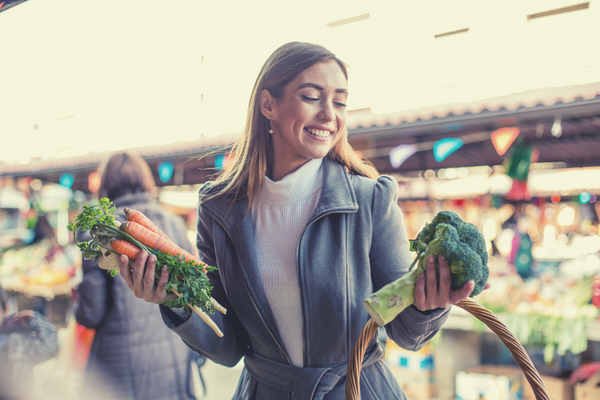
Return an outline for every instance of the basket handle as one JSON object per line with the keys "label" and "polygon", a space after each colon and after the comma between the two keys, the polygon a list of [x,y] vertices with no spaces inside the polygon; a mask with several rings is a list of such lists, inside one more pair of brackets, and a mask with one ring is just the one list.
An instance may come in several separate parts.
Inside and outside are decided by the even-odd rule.
{"label": "basket handle", "polygon": [[[550,400],[541,377],[536,369],[527,353],[521,344],[507,328],[492,312],[468,297],[455,305],[465,310],[487,325],[503,342],[509,350],[517,363],[523,371],[534,392],[536,400]],[[377,331],[379,325],[371,318],[364,327],[356,343],[351,355],[348,366],[345,394],[345,400],[360,400],[360,375],[362,367],[362,361],[367,348]]]}

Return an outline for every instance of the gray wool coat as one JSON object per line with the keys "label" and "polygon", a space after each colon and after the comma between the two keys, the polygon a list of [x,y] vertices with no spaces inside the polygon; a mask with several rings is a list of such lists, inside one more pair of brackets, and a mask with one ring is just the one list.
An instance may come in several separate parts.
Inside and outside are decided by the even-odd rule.
{"label": "gray wool coat", "polygon": [[[292,366],[283,347],[258,274],[251,212],[247,212],[247,199],[232,202],[228,199],[204,201],[199,208],[197,245],[203,261],[219,269],[208,274],[213,285],[213,296],[229,310],[226,315],[215,313],[212,317],[224,334],[221,339],[195,315],[184,321],[168,308],[161,306],[165,323],[195,351],[217,363],[227,366],[236,365],[243,357],[245,365],[234,396],[235,400],[257,399],[330,400],[344,400],[347,364],[358,337],[370,317],[362,301],[384,285],[401,277],[406,273],[412,261],[401,212],[397,203],[398,183],[390,176],[382,176],[376,180],[350,174],[345,168],[327,159],[323,162],[324,180],[321,197],[314,213],[302,233],[297,246],[297,264],[303,314],[304,369]],[[418,350],[437,332],[446,319],[449,310],[440,309],[424,314],[411,305],[386,327],[387,335],[405,349]],[[382,347],[375,336],[366,352],[361,378],[361,399],[405,399],[404,394],[382,359]],[[200,192],[210,191],[210,185],[205,185]]]}
{"label": "gray wool coat", "polygon": [[[99,393],[112,400],[136,400],[195,399],[188,394],[193,392],[190,364],[190,351],[178,336],[169,330],[162,321],[158,307],[135,297],[121,277],[112,277],[104,270],[100,269],[95,261],[83,260],[83,279],[79,286],[79,298],[75,314],[76,320],[82,325],[96,330],[86,370],[82,393]],[[122,208],[128,207],[142,212],[176,243],[190,252],[192,246],[186,236],[187,227],[182,219],[163,210],[149,193],[137,193],[122,196],[112,201],[117,208],[116,218],[121,222],[126,221]]]}

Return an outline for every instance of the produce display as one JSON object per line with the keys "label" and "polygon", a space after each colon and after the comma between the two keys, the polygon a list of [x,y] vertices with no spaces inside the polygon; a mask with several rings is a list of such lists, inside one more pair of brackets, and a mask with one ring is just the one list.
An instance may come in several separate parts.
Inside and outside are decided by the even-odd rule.
{"label": "produce display", "polygon": [[0,283],[6,290],[22,293],[28,296],[39,296],[49,300],[62,295],[70,295],[72,288],[80,281],[77,273],[81,258],[73,253],[73,248],[78,249],[74,246],[58,247],[50,239],[43,239],[38,242],[27,245],[0,250]]}
{"label": "produce display", "polygon": [[[225,315],[226,310],[211,297],[212,287],[205,273],[216,269],[212,266],[208,266],[196,257],[176,245],[145,216],[137,210],[124,209],[128,221],[121,223],[113,217],[116,209],[108,198],[102,198],[96,206],[83,206],[83,210],[67,227],[75,236],[75,243],[80,249],[86,259],[96,260],[101,268],[109,270],[112,276],[116,276],[119,270],[118,259],[123,254],[130,258],[130,267],[133,268],[133,262],[142,250],[156,255],[156,278],[158,282],[161,267],[166,265],[170,276],[165,290],[179,297],[164,304],[171,306],[183,306],[188,313],[195,312],[213,329],[218,336],[223,336],[221,331],[208,316],[217,310]],[[88,231],[92,240],[78,242],[76,234]]]}
{"label": "produce display", "polygon": [[428,255],[442,256],[447,260],[450,266],[452,283],[450,287],[454,290],[462,288],[467,281],[474,280],[476,284],[471,297],[480,293],[485,286],[489,275],[487,263],[488,259],[484,237],[475,226],[462,220],[456,213],[449,211],[442,211],[436,215],[432,222],[427,224],[412,242],[409,249],[418,253],[409,272],[401,278],[385,286],[364,301],[368,311],[377,324],[382,326],[392,321],[402,310],[414,303],[415,283],[419,275],[425,272]]}

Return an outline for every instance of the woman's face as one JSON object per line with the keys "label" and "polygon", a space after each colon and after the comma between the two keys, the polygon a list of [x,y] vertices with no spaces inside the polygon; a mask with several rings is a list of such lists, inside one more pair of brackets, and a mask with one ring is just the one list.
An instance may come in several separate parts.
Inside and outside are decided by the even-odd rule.
{"label": "woman's face", "polygon": [[[332,61],[315,64],[301,73],[285,87],[283,96],[279,99],[272,99],[268,91],[263,91],[263,95],[261,105],[267,105],[261,109],[266,117],[273,121],[273,163],[272,167],[274,171],[283,169],[284,175],[292,172],[311,159],[323,158],[329,151],[342,137],[344,133],[347,119],[346,104],[348,94],[346,77],[337,62]],[[269,102],[265,103],[265,97]]]}

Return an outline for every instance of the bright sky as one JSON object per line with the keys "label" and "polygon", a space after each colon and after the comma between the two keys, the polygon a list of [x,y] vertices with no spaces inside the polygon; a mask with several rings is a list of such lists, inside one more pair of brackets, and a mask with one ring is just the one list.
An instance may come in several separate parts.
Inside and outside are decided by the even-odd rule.
{"label": "bright sky", "polygon": [[[242,130],[249,94],[261,64],[276,47],[291,40],[308,41],[325,45],[350,64],[350,106],[356,108],[370,106],[376,112],[387,112],[451,102],[464,102],[533,88],[599,81],[600,53],[593,50],[600,35],[599,13],[593,0],[590,9],[528,22],[525,15],[571,4],[564,0],[508,1],[495,3],[466,0],[397,1],[325,0],[284,1],[278,0],[236,1],[180,0],[170,2],[151,0],[104,1],[64,0],[29,0],[0,14],[0,54],[2,69],[0,84],[0,162],[27,162],[33,157],[51,158],[190,140]],[[368,13],[369,19],[332,28],[325,24]],[[433,35],[467,27],[469,33],[436,40]]]}

